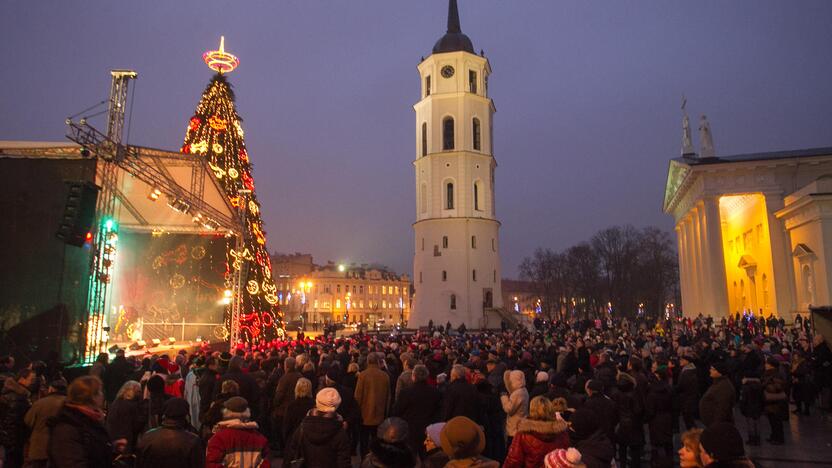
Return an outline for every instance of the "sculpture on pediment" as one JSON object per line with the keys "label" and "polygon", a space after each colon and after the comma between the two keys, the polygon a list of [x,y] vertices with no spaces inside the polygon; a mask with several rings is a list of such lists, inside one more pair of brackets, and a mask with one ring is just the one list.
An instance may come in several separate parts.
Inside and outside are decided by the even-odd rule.
{"label": "sculpture on pediment", "polygon": [[702,115],[700,119],[699,131],[700,139],[700,158],[710,158],[715,157],[715,150],[710,126],[706,116]]}

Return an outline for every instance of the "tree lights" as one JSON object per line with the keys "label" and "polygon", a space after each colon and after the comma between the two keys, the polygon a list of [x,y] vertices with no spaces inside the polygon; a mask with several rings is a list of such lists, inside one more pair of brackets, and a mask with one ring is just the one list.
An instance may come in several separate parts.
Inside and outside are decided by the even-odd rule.
{"label": "tree lights", "polygon": [[259,203],[255,194],[251,163],[245,145],[241,120],[235,109],[234,94],[224,74],[233,70],[239,63],[238,59],[224,50],[224,39],[221,39],[220,50],[206,52],[203,58],[210,68],[217,71],[204,92],[193,117],[189,120],[181,152],[205,159],[232,206],[241,211],[245,224],[242,246],[238,247],[229,241],[226,258],[227,262],[226,287],[231,290],[234,275],[238,273],[242,278],[242,286],[237,293],[241,295],[241,311],[239,321],[240,338],[243,343],[273,338],[282,334],[282,314],[277,307],[276,287],[273,280],[265,233],[260,216]]}

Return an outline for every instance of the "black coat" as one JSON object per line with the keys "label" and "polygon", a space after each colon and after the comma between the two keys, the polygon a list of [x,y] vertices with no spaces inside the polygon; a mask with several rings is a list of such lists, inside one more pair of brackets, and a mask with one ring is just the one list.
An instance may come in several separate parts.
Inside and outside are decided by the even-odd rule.
{"label": "black coat", "polygon": [[439,391],[425,382],[417,382],[402,390],[393,408],[392,415],[402,418],[409,424],[409,437],[412,448],[417,449],[421,446],[425,436],[425,430],[428,425],[438,421],[441,399]]}
{"label": "black coat", "polygon": [[680,410],[683,414],[696,414],[699,398],[699,386],[697,374],[697,370],[694,366],[690,368],[683,368],[679,376],[678,381],[674,389],[675,396]]}
{"label": "black coat", "polygon": [[666,381],[655,379],[649,385],[645,403],[645,413],[648,424],[651,445],[671,445],[673,440],[673,397],[671,387]]}
{"label": "black coat", "polygon": [[133,366],[122,356],[117,356],[109,365],[104,376],[105,395],[108,401],[112,402],[115,399],[119,389],[129,378],[134,371]]}
{"label": "black coat", "polygon": [[232,371],[230,370],[223,374],[219,384],[221,389],[222,382],[229,380],[235,381],[239,387],[239,395],[247,400],[253,418],[257,416],[257,408],[259,408],[259,400],[260,390],[255,379],[251,376],[240,371]]}
{"label": "black coat", "polygon": [[116,399],[110,406],[106,420],[106,427],[111,439],[112,440],[123,439],[127,439],[127,449],[128,453],[132,453],[139,435],[142,431],[145,425],[147,419],[142,410],[142,405],[140,400],[134,400]]}
{"label": "black coat", "polygon": [[644,423],[644,408],[641,399],[633,388],[625,391],[620,391],[616,394],[615,399],[619,417],[619,423],[616,429],[616,442],[629,446],[643,446],[645,443],[644,431],[643,427]]}
{"label": "black coat", "polygon": [[24,417],[31,406],[29,399],[30,395],[29,391],[17,382],[12,376],[5,380],[0,397],[0,445],[16,451],[22,454],[23,447],[28,438],[28,429],[24,423]]}
{"label": "black coat", "polygon": [[602,431],[597,431],[586,439],[576,441],[572,444],[581,454],[581,462],[585,464],[587,468],[609,468],[616,452],[614,445],[606,436]]}
{"label": "black coat", "polygon": [[292,434],[301,423],[310,409],[315,408],[315,401],[310,397],[305,397],[303,398],[296,399],[290,403],[287,409],[282,422],[283,426],[282,428],[283,440],[289,440]]}
{"label": "black coat", "polygon": [[756,378],[743,378],[740,394],[740,411],[743,416],[755,419],[762,416],[764,403],[763,386],[760,379]]}
{"label": "black coat", "polygon": [[348,468],[351,466],[349,441],[341,419],[334,413],[320,413],[313,409],[304,419],[300,427],[294,433],[287,446],[284,456],[284,465],[289,466],[290,461],[302,458],[305,460],[305,466],[316,467]]}
{"label": "black coat", "polygon": [[457,379],[450,383],[447,387],[443,397],[442,420],[447,421],[456,416],[465,416],[481,425],[482,423],[482,409],[479,396],[475,386],[462,379]]}
{"label": "black coat", "polygon": [[160,427],[152,429],[143,435],[136,448],[136,461],[135,468],[202,468],[205,463],[205,454],[200,437],[186,429],[186,423],[178,423],[166,420]]}
{"label": "black coat", "polygon": [[610,440],[615,440],[615,429],[618,422],[618,412],[616,403],[608,397],[600,393],[596,393],[586,399],[583,408],[589,409],[593,410],[596,414],[604,416],[600,420],[600,428]]}
{"label": "black coat", "polygon": [[219,373],[206,367],[200,375],[197,382],[200,396],[200,415],[204,415],[209,408],[211,404],[219,393],[221,387],[219,384]]}
{"label": "black coat", "polygon": [[733,423],[733,408],[736,397],[735,390],[728,377],[723,376],[714,380],[712,384],[701,398],[699,404],[699,411],[700,417],[705,426],[708,427],[718,422],[726,422]]}
{"label": "black coat", "polygon": [[54,419],[49,423],[50,429],[50,436],[48,444],[48,454],[50,467],[57,468],[100,468],[112,466],[113,454],[109,436],[102,422],[97,421],[76,409],[65,405]]}

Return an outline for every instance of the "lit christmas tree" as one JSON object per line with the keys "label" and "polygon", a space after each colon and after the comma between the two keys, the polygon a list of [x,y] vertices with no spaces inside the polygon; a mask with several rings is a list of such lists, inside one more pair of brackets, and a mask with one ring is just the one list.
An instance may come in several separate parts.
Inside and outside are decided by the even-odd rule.
{"label": "lit christmas tree", "polygon": [[[272,275],[270,259],[266,245],[266,239],[252,175],[252,166],[246,149],[241,120],[235,109],[234,94],[224,74],[232,71],[239,63],[238,58],[224,51],[224,37],[219,50],[206,52],[203,57],[207,65],[217,72],[204,92],[194,115],[190,120],[181,152],[205,158],[232,206],[238,209],[245,220],[245,230],[242,245],[230,241],[227,251],[226,287],[232,289],[235,273],[240,269],[242,287],[240,291],[239,340],[248,343],[272,339],[283,334],[282,315],[279,309],[276,288]],[[228,325],[231,331],[230,317],[234,307],[230,305]]]}

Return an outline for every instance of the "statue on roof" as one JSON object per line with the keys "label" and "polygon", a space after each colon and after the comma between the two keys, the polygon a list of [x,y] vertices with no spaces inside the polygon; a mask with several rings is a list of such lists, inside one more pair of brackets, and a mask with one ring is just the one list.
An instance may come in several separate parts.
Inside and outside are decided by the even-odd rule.
{"label": "statue on roof", "polygon": [[713,139],[709,123],[706,116],[702,115],[700,119],[699,131],[700,139],[700,158],[710,158],[715,157],[715,151]]}
{"label": "statue on roof", "polygon": [[685,108],[686,106],[686,99],[683,95],[682,100],[682,104],[681,108],[683,112],[683,126],[682,147],[681,152],[683,157],[688,156],[693,156],[695,153],[694,148],[692,142],[692,135],[689,118]]}

